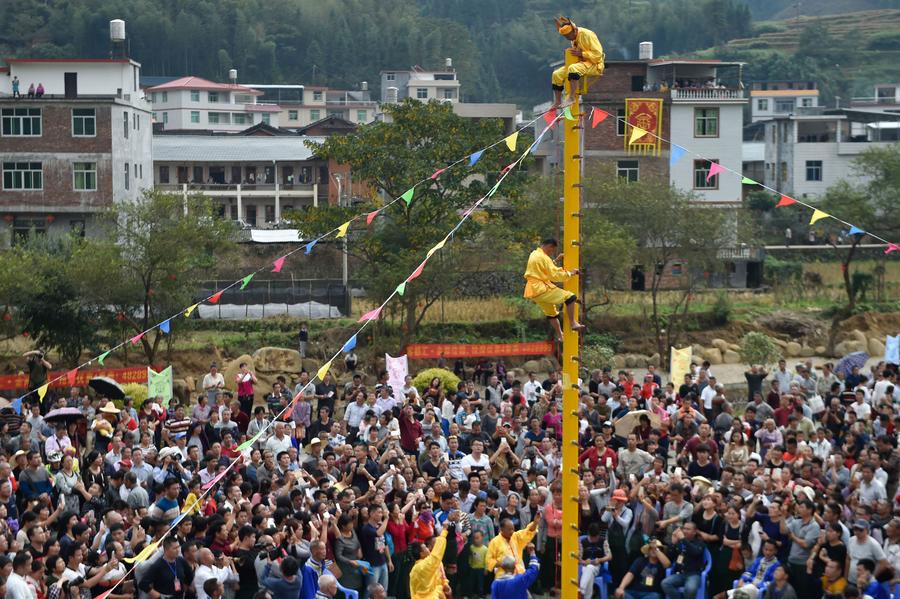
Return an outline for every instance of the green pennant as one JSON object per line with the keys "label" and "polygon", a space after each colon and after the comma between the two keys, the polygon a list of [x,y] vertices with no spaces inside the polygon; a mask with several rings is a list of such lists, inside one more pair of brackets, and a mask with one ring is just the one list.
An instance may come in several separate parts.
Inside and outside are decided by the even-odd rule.
{"label": "green pennant", "polygon": [[572,121],[576,120],[571,111],[571,108],[567,106],[564,110],[564,115],[567,120],[572,120]]}
{"label": "green pennant", "polygon": [[396,291],[398,295],[403,296],[405,292],[406,282],[404,281],[397,286]]}
{"label": "green pennant", "polygon": [[241,282],[240,290],[244,290],[250,282],[252,279],[255,273],[250,273],[252,274],[248,275],[242,279],[242,284]]}
{"label": "green pennant", "polygon": [[259,440],[262,435],[267,431],[264,429],[259,431],[256,435],[238,446],[237,450],[242,452],[246,450]]}
{"label": "green pennant", "polygon": [[413,187],[406,191],[401,197],[407,204],[409,206],[411,203],[413,199],[414,193],[415,188]]}
{"label": "green pennant", "polygon": [[742,177],[742,181],[741,182],[742,184],[753,185],[759,185],[757,182],[747,177]]}
{"label": "green pennant", "polygon": [[102,366],[104,365],[104,361],[107,356],[111,353],[111,350],[109,350],[100,355],[98,359],[98,363]]}

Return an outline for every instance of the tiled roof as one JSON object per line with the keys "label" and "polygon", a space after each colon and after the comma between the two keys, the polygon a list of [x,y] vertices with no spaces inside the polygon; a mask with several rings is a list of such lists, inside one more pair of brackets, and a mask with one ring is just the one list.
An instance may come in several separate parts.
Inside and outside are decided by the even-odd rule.
{"label": "tiled roof", "polygon": [[255,95],[263,95],[263,92],[245,86],[234,84],[225,84],[213,82],[199,77],[187,76],[147,89],[151,92],[187,89],[192,89],[212,91],[231,91]]}

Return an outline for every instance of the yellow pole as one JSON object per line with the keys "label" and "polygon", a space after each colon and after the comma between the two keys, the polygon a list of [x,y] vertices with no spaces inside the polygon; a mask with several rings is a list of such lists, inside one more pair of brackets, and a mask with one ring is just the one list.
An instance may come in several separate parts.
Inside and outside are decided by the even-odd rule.
{"label": "yellow pole", "polygon": [[[564,321],[562,359],[563,407],[562,483],[563,511],[561,546],[561,599],[578,599],[578,489],[579,481],[577,460],[579,452],[578,439],[579,426],[578,415],[579,393],[578,389],[579,351],[579,333],[571,329],[571,323]],[[565,269],[570,271],[580,268],[580,246],[581,154],[581,137],[582,125],[580,103],[580,94],[576,93],[570,109],[575,120],[564,119],[564,153],[562,163],[564,167],[563,220],[563,264]],[[580,277],[576,275],[568,279],[563,286],[567,290],[578,294]],[[567,51],[566,58],[567,66],[579,60]],[[581,82],[567,81],[567,86],[580,86]],[[577,317],[578,309],[577,303],[575,309]]]}

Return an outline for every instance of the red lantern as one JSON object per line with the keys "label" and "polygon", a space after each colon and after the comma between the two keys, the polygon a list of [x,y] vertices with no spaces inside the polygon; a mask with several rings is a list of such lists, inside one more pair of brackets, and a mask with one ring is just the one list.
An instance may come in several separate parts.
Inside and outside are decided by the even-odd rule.
{"label": "red lantern", "polygon": [[49,224],[53,223],[55,220],[55,216],[53,215],[48,215],[46,218],[46,222]]}

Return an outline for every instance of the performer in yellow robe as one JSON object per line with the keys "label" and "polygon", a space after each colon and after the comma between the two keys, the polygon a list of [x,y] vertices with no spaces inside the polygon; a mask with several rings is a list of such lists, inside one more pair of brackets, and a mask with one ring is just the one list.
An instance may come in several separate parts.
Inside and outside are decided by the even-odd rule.
{"label": "performer in yellow robe", "polygon": [[501,521],[499,534],[490,541],[486,556],[486,572],[496,572],[502,557],[511,556],[516,560],[515,574],[521,574],[525,572],[525,566],[522,558],[524,549],[532,541],[538,530],[542,516],[540,512],[528,526],[516,532],[512,521],[506,517]]}
{"label": "performer in yellow robe", "polygon": [[417,560],[411,570],[409,575],[410,595],[411,599],[442,599],[445,594],[444,589],[447,583],[444,576],[442,559],[446,550],[448,534],[455,534],[455,521],[448,521],[448,525],[434,541],[433,547],[429,550],[425,544],[417,543],[412,543],[413,554],[417,556]]}
{"label": "performer in yellow robe", "polygon": [[566,79],[570,80],[570,89],[567,102],[573,101],[577,83],[582,77],[593,76],[599,77],[603,74],[605,57],[603,48],[596,34],[591,30],[578,26],[566,17],[560,17],[555,20],[558,32],[573,44],[567,51],[581,60],[569,66],[564,65],[553,72],[552,77],[552,87],[554,91],[554,108],[560,106],[562,93]]}
{"label": "performer in yellow robe", "polygon": [[580,273],[577,269],[571,272],[557,266],[555,260],[561,259],[562,255],[552,258],[556,251],[558,244],[555,239],[546,239],[530,254],[524,276],[526,283],[524,293],[524,297],[531,300],[540,307],[549,320],[558,340],[562,340],[562,331],[558,318],[559,313],[558,306],[564,303],[572,330],[579,330],[585,328],[576,320],[574,312],[576,297],[574,293],[557,287],[554,283],[562,283],[572,276]]}

